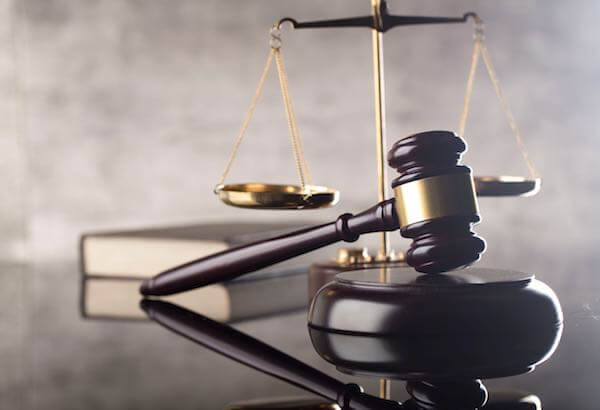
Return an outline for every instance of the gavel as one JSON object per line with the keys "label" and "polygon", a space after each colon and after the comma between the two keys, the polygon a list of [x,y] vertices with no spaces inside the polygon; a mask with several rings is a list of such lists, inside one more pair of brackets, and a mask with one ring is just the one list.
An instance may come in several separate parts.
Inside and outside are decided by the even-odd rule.
{"label": "gavel", "polygon": [[439,273],[467,266],[478,260],[485,249],[485,242],[471,230],[472,226],[480,221],[471,169],[459,163],[467,144],[451,131],[430,131],[416,134],[396,142],[388,154],[388,163],[401,174],[392,183],[396,198],[382,201],[368,210],[354,215],[347,213],[341,215],[333,222],[302,229],[286,234],[227,250],[177,266],[143,282],[139,292],[145,295],[168,295],[235,278],[340,241],[354,242],[363,234],[376,232],[400,230],[402,236],[413,240],[406,255],[406,263],[422,273]]}

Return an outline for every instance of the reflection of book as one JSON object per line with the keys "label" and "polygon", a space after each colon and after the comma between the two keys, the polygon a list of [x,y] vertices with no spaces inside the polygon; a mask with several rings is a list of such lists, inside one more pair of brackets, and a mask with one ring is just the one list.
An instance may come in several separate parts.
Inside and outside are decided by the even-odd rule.
{"label": "reflection of book", "polygon": [[[278,224],[229,222],[231,223],[194,225],[115,232],[83,234],[80,241],[80,254],[82,270],[85,275],[130,278],[147,278],[173,267],[207,255],[221,251],[231,247],[275,236],[302,227],[294,224]],[[292,264],[299,262],[297,258]]]}
{"label": "reflection of book", "polygon": [[[215,320],[229,322],[282,313],[305,308],[307,304],[307,267],[302,267],[280,272],[268,272],[260,271],[233,281],[212,285],[162,298]],[[84,318],[109,319],[147,319],[146,314],[139,308],[140,296],[139,289],[142,279],[131,279],[83,276],[81,294],[81,311]]]}

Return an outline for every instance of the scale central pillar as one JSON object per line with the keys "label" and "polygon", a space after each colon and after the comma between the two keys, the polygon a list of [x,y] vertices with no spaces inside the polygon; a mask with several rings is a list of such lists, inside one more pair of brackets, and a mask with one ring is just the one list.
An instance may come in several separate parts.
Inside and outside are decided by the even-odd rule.
{"label": "scale central pillar", "polygon": [[[387,151],[385,107],[384,63],[383,56],[383,34],[381,30],[382,23],[381,8],[381,0],[371,0],[372,13],[374,21],[374,29],[372,29],[373,59],[375,111],[376,146],[377,154],[377,184],[378,202],[383,201],[388,197],[386,190],[388,185],[387,180],[387,173],[386,160],[385,156]],[[378,259],[384,260],[388,257],[390,252],[389,237],[387,232],[380,233],[380,243],[378,255]]]}

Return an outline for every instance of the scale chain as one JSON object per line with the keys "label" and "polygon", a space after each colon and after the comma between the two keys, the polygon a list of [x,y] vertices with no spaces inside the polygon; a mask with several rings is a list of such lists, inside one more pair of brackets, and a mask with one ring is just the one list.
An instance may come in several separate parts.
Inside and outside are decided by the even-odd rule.
{"label": "scale chain", "polygon": [[301,183],[302,190],[305,191],[306,183],[311,184],[310,179],[310,175],[307,164],[305,159],[302,145],[297,125],[295,114],[291,100],[286,72],[280,48],[274,50],[275,55],[275,59],[278,72],[284,105],[287,113],[288,125],[290,132],[296,165]]}
{"label": "scale chain", "polygon": [[538,173],[529,156],[524,142],[514,116],[502,89],[497,75],[490,58],[489,53],[484,41],[483,20],[479,17],[475,17],[474,40],[470,69],[468,76],[463,109],[459,124],[459,135],[464,136],[465,129],[468,116],[474,81],[480,55],[484,63],[485,68],[494,88],[497,97],[501,105],[510,128],[514,136],[520,152],[528,168],[531,178],[538,178]]}
{"label": "scale chain", "polygon": [[304,153],[302,142],[299,133],[295,115],[290,95],[287,75],[283,61],[281,50],[281,42],[280,31],[276,24],[270,31],[271,38],[270,43],[271,48],[254,96],[248,109],[240,131],[237,137],[219,182],[215,188],[216,191],[223,186],[238,152],[263,90],[266,79],[273,61],[275,59],[285,109],[287,117],[287,122],[291,137],[293,152],[302,190],[306,196],[310,196],[310,192],[306,188],[306,184],[311,185],[312,181]]}
{"label": "scale chain", "polygon": [[271,49],[268,55],[267,61],[264,68],[261,76],[254,96],[248,109],[240,131],[237,137],[220,180],[216,187],[222,186],[229,173],[234,160],[238,152],[240,146],[253,115],[259,99],[262,93],[266,79],[273,61],[274,49]]}
{"label": "scale chain", "polygon": [[464,100],[463,110],[461,115],[460,122],[458,130],[459,135],[463,138],[465,132],[466,124],[469,112],[470,102],[472,94],[475,75],[477,69],[481,47],[480,41],[475,40],[472,53],[471,64],[467,81],[467,85]]}

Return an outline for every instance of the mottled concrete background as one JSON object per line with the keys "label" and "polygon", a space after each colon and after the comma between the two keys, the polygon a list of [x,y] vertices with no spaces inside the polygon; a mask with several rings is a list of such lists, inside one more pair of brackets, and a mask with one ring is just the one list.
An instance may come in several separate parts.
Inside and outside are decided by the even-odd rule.
{"label": "mottled concrete background", "polygon": [[[4,308],[0,320],[0,402],[13,409],[120,408],[171,408],[169,400],[180,396],[177,408],[218,408],[229,400],[295,390],[189,345],[145,324],[131,336],[127,324],[102,325],[77,321],[76,240],[81,231],[176,223],[236,219],[258,220],[323,219],[370,205],[375,201],[375,162],[370,33],[358,29],[284,33],[284,51],[301,132],[315,182],[341,189],[342,199],[336,209],[303,213],[246,211],[225,207],[210,192],[218,179],[267,56],[267,28],[279,17],[289,15],[302,19],[368,14],[368,0],[307,1],[79,0],[1,0],[0,7],[0,260],[13,267],[3,269],[0,289]],[[481,199],[482,223],[478,228],[490,247],[481,265],[532,271],[558,291],[576,334],[594,335],[597,302],[600,228],[598,209],[600,174],[597,169],[600,92],[599,1],[515,0],[498,2],[391,0],[390,9],[396,13],[457,15],[476,9],[487,21],[489,49],[532,156],[544,179],[543,192],[531,199]],[[397,29],[388,33],[385,39],[389,142],[421,130],[457,128],[471,48],[471,25]],[[229,180],[295,181],[291,150],[276,81],[272,76]],[[489,83],[480,67],[467,136],[470,149],[464,160],[480,174],[525,174],[525,170]],[[325,370],[307,343],[302,314],[290,319],[272,319],[242,326]],[[542,380],[557,382],[583,374],[573,363],[590,364],[586,357],[575,357],[577,342],[556,354],[555,363],[519,380],[527,388]],[[593,409],[593,380],[549,391],[544,399],[558,408]],[[174,347],[159,368],[141,360],[144,351],[159,352]],[[158,388],[158,381],[164,376],[180,385]],[[397,249],[406,244],[393,235]]]}

